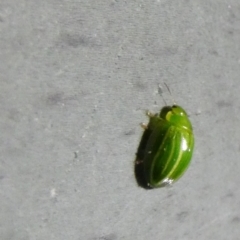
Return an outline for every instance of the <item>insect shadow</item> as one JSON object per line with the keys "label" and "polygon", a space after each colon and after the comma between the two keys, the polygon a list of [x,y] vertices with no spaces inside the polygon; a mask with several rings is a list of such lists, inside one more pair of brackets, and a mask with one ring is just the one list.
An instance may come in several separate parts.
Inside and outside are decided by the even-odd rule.
{"label": "insect shadow", "polygon": [[148,128],[144,130],[141,140],[136,153],[135,165],[134,167],[135,177],[138,185],[143,188],[147,190],[153,189],[153,188],[149,186],[147,181],[145,177],[143,160],[144,158],[144,154],[147,144],[147,143],[152,132],[152,130],[148,129]]}

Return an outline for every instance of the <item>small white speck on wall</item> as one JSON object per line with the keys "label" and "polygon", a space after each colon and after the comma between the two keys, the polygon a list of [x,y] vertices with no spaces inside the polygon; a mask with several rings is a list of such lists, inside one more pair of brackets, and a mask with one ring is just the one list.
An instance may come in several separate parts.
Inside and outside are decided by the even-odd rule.
{"label": "small white speck on wall", "polygon": [[56,193],[56,189],[54,188],[52,188],[50,192],[50,194],[51,198],[55,198],[57,194]]}

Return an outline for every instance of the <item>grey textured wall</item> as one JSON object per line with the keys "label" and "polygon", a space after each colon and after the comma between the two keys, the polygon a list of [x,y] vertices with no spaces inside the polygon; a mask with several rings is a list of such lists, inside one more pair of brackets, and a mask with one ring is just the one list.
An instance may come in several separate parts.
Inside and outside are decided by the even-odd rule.
{"label": "grey textured wall", "polygon": [[[148,240],[170,239],[177,240],[210,239],[215,240],[240,239],[240,126],[240,1],[236,0],[188,0],[121,1],[91,0],[87,1],[67,0],[0,0],[0,203],[0,240],[121,240]],[[171,188],[148,190],[138,187],[134,175],[134,163],[135,155],[142,133],[139,123],[147,120],[143,110],[159,111],[164,102],[157,92],[158,84],[168,83],[177,102],[189,112],[194,128],[196,143],[192,164],[184,177]],[[164,90],[165,99],[172,104],[170,94]]]}

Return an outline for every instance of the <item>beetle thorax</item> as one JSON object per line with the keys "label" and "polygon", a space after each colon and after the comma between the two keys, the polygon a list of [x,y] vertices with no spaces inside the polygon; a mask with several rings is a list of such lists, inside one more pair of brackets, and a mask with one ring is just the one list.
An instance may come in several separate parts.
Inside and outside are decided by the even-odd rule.
{"label": "beetle thorax", "polygon": [[169,123],[178,127],[186,129],[191,131],[192,130],[192,126],[190,121],[186,112],[182,107],[175,105],[171,106],[173,107],[168,106],[164,107],[161,111],[160,113],[160,117],[164,119],[169,122]]}

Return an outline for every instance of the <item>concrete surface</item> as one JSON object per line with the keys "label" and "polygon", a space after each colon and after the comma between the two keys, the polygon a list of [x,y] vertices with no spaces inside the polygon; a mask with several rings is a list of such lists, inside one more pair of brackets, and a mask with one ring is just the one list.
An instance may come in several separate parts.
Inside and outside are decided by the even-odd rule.
{"label": "concrete surface", "polygon": [[[213,240],[240,239],[240,30],[240,0],[206,0],[185,1],[159,0],[151,1],[45,0],[0,0],[0,152],[0,240],[121,240],[152,240],[169,239],[178,240],[209,239]],[[133,163],[142,132],[139,123],[148,120],[144,114],[145,108],[157,112],[164,104],[163,100],[157,93],[157,85],[168,83],[177,102],[189,112],[194,128],[196,143],[192,164],[184,177],[171,188],[148,190],[138,187],[135,180]],[[173,104],[168,92],[164,90],[164,95],[169,104]]]}

